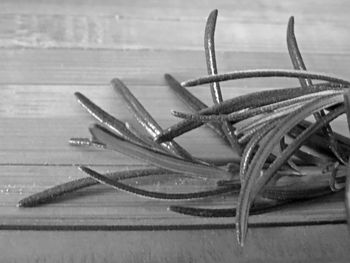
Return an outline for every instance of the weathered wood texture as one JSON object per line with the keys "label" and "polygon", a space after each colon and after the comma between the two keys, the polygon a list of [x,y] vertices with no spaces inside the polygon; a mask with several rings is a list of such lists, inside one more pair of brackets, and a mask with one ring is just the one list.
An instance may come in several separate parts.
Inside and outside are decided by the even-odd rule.
{"label": "weathered wood texture", "polygon": [[[294,15],[296,20],[296,35],[309,70],[334,73],[346,79],[350,74],[349,23],[350,2],[346,1],[249,1],[118,1],[107,0],[99,1],[26,1],[13,1],[0,1],[0,229],[0,253],[7,262],[89,262],[118,259],[122,262],[171,262],[175,261],[196,262],[229,262],[234,258],[241,262],[262,261],[279,261],[285,257],[290,261],[321,260],[348,261],[350,240],[343,223],[345,219],[342,193],[298,206],[294,205],[260,216],[251,217],[252,228],[249,233],[249,241],[244,251],[239,251],[233,233],[233,219],[205,219],[176,215],[166,210],[170,203],[140,198],[101,186],[91,187],[61,199],[53,204],[31,209],[18,209],[15,204],[23,197],[40,190],[83,176],[74,166],[81,164],[91,165],[100,171],[129,169],[144,166],[143,162],[116,153],[70,147],[67,142],[71,136],[88,136],[88,127],[93,121],[75,101],[73,92],[80,91],[123,121],[132,119],[121,100],[108,85],[114,76],[122,79],[164,128],[177,121],[170,114],[170,109],[187,110],[166,85],[162,75],[169,71],[181,81],[206,74],[203,47],[203,34],[206,17],[213,8],[219,9],[216,38],[217,58],[219,72],[253,68],[292,68],[286,49],[286,26],[289,16]],[[202,128],[180,137],[178,141],[198,157],[237,157],[206,129]],[[223,96],[227,98],[260,89],[297,86],[299,81],[292,79],[255,79],[223,83]],[[187,191],[211,187],[193,180],[164,176],[140,180],[137,185],[156,190]],[[180,204],[226,207],[234,205],[235,199],[227,197]],[[184,231],[148,231],[156,225],[172,228],[195,226],[198,230]],[[211,103],[207,86],[192,88],[193,92],[207,103]],[[329,225],[267,228],[265,224],[289,224],[293,222],[299,224],[327,223]],[[348,134],[345,121],[338,120],[334,127],[341,133]],[[124,231],[144,227],[143,232]],[[84,231],[90,227],[95,227],[95,231]],[[113,232],[103,232],[106,227]],[[200,228],[215,228],[208,231]]]}
{"label": "weathered wood texture", "polygon": [[[3,262],[84,262],[88,263],[99,262],[109,262],[113,260],[117,262],[200,262],[208,263],[215,262],[325,262],[349,262],[348,245],[350,241],[346,226],[340,225],[322,226],[288,227],[280,228],[251,228],[251,236],[243,250],[235,245],[234,231],[230,230],[174,231],[100,231],[96,232],[66,231],[46,232],[28,231],[24,232],[16,231],[0,231],[0,251]],[[15,251],[20,248],[21,250],[14,254],[10,254],[9,251]]]}

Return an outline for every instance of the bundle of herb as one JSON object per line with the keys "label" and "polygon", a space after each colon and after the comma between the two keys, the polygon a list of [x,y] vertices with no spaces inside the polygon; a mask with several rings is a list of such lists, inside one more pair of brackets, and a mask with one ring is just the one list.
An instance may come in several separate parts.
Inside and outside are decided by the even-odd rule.
{"label": "bundle of herb", "polygon": [[[169,209],[175,212],[194,216],[217,217],[236,217],[236,230],[239,243],[243,246],[246,234],[249,214],[261,213],[289,203],[323,196],[346,188],[346,208],[349,216],[350,185],[347,174],[348,161],[350,152],[350,139],[331,130],[330,123],[342,114],[346,114],[350,128],[350,103],[349,82],[338,77],[320,73],[307,71],[298,47],[294,33],[294,18],[290,18],[287,30],[287,46],[294,70],[272,69],[255,69],[218,74],[216,62],[214,37],[217,15],[217,9],[209,14],[205,30],[204,43],[208,75],[180,83],[168,73],[165,78],[170,87],[192,111],[192,113],[172,111],[173,115],[185,119],[163,131],[160,126],[146,110],[121,80],[113,79],[111,83],[115,91],[121,96],[143,130],[139,130],[107,113],[79,92],[75,93],[78,101],[99,123],[90,127],[91,139],[83,138],[72,138],[69,144],[101,147],[117,151],[146,162],[155,167],[144,169],[101,174],[85,166],[78,167],[90,176],[66,183],[35,194],[18,202],[20,207],[29,207],[50,202],[62,195],[100,183],[105,184],[117,189],[145,197],[166,200],[185,200],[203,198],[230,193],[238,196],[237,206],[227,209],[208,209],[173,205]],[[193,156],[172,139],[205,124],[240,156],[240,161],[200,159]],[[185,193],[172,193],[148,191],[125,184],[121,180],[169,173],[185,175],[200,180],[214,180],[217,184],[210,190]],[[220,82],[245,78],[261,78],[263,77],[286,77],[299,79],[300,87],[264,90],[224,100],[220,88]],[[208,106],[192,94],[187,87],[209,83],[214,105]],[[310,169],[320,177],[318,184],[304,179]],[[312,115],[316,118],[314,122],[304,120]],[[324,81],[314,84],[314,80]]]}

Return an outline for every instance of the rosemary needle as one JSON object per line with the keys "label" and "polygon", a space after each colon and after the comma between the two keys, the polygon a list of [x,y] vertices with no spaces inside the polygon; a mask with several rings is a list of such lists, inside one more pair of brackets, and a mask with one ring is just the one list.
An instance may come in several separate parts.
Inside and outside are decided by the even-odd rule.
{"label": "rosemary needle", "polygon": [[[138,137],[139,133],[134,134],[126,124],[120,121],[107,113],[100,108],[91,101],[81,93],[78,92],[74,94],[77,98],[79,103],[94,117],[102,123],[121,136],[125,139],[131,142],[145,147],[151,149],[155,149],[159,148],[152,140],[148,140],[143,137]],[[59,185],[39,193],[33,195],[20,201],[18,205],[21,206],[34,206],[40,204],[49,202],[53,200],[59,196],[66,194],[64,193],[72,192],[81,188],[86,187],[91,185],[91,179],[84,179],[83,179]],[[71,138],[69,142],[72,145],[83,146],[81,145],[90,146],[92,145],[103,148],[106,147],[95,139],[91,140],[86,138]],[[136,174],[140,174],[137,171]],[[145,172],[147,175],[147,170]]]}
{"label": "rosemary needle", "polygon": [[[245,239],[247,223],[247,209],[250,203],[254,198],[260,190],[279,168],[282,164],[288,160],[288,159],[299,146],[317,129],[322,128],[322,126],[326,124],[344,112],[344,111],[341,107],[340,109],[328,115],[322,119],[322,123],[321,121],[316,122],[315,125],[311,126],[303,133],[291,144],[287,148],[277,160],[270,166],[268,170],[263,173],[261,177],[259,172],[257,175],[256,165],[259,165],[261,160],[263,159],[266,153],[257,152],[256,155],[258,159],[253,160],[254,165],[251,165],[252,169],[248,170],[246,177],[246,183],[243,187],[240,193],[239,197],[239,201],[237,217],[237,235],[239,243],[243,245]],[[268,143],[261,147],[263,150],[267,149],[272,145]],[[276,132],[272,131],[269,137],[270,141],[272,141],[274,136]],[[259,177],[255,180],[255,184],[253,187],[252,183],[253,179],[252,175],[256,175],[253,177]],[[282,122],[279,126],[279,129],[282,125]],[[261,157],[262,159],[258,158]]]}
{"label": "rosemary needle", "polygon": [[344,91],[344,103],[346,114],[348,127],[349,133],[350,131],[350,92],[348,89],[345,93]]}
{"label": "rosemary needle", "polygon": [[[173,76],[169,74],[165,74],[165,79],[167,82],[169,86],[175,93],[185,104],[188,107],[193,111],[199,111],[209,107],[196,97],[189,91],[183,87],[181,85]],[[230,143],[226,137],[225,133],[224,133],[220,124],[216,123],[206,123],[207,126],[225,142],[225,144],[231,145],[230,144]]]}
{"label": "rosemary needle", "polygon": [[[299,49],[295,35],[294,30],[294,18],[295,17],[291,16],[288,22],[287,31],[287,46],[292,63],[294,67],[294,69],[298,70],[302,70],[306,71],[306,67]],[[306,87],[307,86],[312,85],[312,83],[311,79],[307,78],[307,79],[303,78],[299,78],[299,81],[302,87]]]}
{"label": "rosemary needle", "polygon": [[240,165],[240,178],[242,183],[243,183],[245,179],[245,175],[252,157],[254,153],[254,151],[256,147],[261,140],[267,133],[273,129],[280,120],[276,120],[278,121],[271,122],[269,125],[265,125],[260,131],[255,133],[246,146],[245,146]]}
{"label": "rosemary needle", "polygon": [[[231,169],[236,171],[239,166],[239,160],[227,157],[228,158],[208,158],[202,157],[199,162],[203,164],[207,164],[217,166],[221,166],[230,165]],[[76,137],[78,138],[70,138],[69,143],[74,146],[94,146],[98,148],[105,148],[107,147],[103,144],[98,142],[94,139],[84,138]],[[128,123],[125,124],[128,126]],[[197,159],[196,157],[193,158]]]}
{"label": "rosemary needle", "polygon": [[240,184],[233,185],[230,187],[220,187],[213,190],[202,191],[198,192],[184,193],[166,193],[149,191],[138,188],[133,187],[119,182],[115,180],[112,180],[106,176],[100,174],[93,170],[89,168],[84,166],[80,166],[79,169],[86,173],[98,182],[112,187],[118,190],[120,190],[144,197],[163,200],[184,200],[204,198],[212,196],[219,195],[226,193],[235,192],[239,189]]}
{"label": "rosemary needle", "polygon": [[[290,189],[283,187],[267,187],[262,194],[263,199],[260,198],[254,203],[249,211],[249,215],[255,215],[273,211],[277,208],[279,208],[285,205],[297,202],[301,202],[305,201],[332,193],[330,187],[326,184],[315,187],[304,185],[304,187],[295,189]],[[170,212],[171,211],[182,214],[200,217],[235,217],[237,209],[235,208],[200,208],[184,206],[173,205],[169,207]]]}
{"label": "rosemary needle", "polygon": [[[19,207],[31,207],[40,205],[48,203],[53,201],[62,196],[80,189],[92,186],[98,184],[97,181],[89,177],[88,177],[78,179],[62,184],[53,187],[29,196],[19,201],[18,204]],[[122,180],[126,179],[137,178],[151,175],[155,175],[168,173],[170,172],[164,169],[154,168],[145,168],[147,169],[131,170],[110,173],[104,174],[111,180]]]}
{"label": "rosemary needle", "polygon": [[190,174],[199,178],[206,179],[212,178],[213,179],[228,179],[232,177],[232,174],[222,169],[213,166],[209,166],[202,164],[188,161],[175,157],[155,151],[150,150],[124,140],[116,135],[112,133],[103,127],[97,124],[96,124],[90,128],[91,134],[101,142],[105,144],[108,149],[114,150],[125,154],[138,159],[146,161],[146,162],[172,171],[185,173]]}
{"label": "rosemary needle", "polygon": [[[263,185],[269,180],[276,170],[292,153],[292,149],[296,150],[307,137],[307,136],[300,135],[294,142],[287,147],[286,151],[283,152],[285,159],[279,158],[270,166],[268,173],[261,173],[262,167],[274,146],[289,129],[294,126],[302,119],[306,118],[311,113],[318,110],[341,102],[342,98],[340,96],[337,96],[326,99],[322,98],[306,105],[298,110],[299,111],[283,121],[273,130],[266,136],[266,143],[259,148],[255,155],[247,172],[245,182],[242,186],[239,197],[237,212],[236,228],[238,241],[243,247],[247,228],[247,218],[250,204]],[[308,137],[313,134],[309,131],[313,131],[329,123],[325,121],[319,121],[312,125],[312,129],[308,129]],[[342,113],[341,110],[334,116],[330,114],[334,118],[338,116]]]}
{"label": "rosemary needle", "polygon": [[[209,15],[207,19],[204,36],[204,43],[205,55],[206,59],[207,71],[209,75],[214,75],[218,73],[216,60],[215,49],[215,44],[214,37],[217,17],[218,13],[218,9],[214,9]],[[212,96],[213,101],[214,103],[218,103],[222,102],[222,95],[220,85],[218,82],[213,82],[211,83],[210,84],[210,88]]]}
{"label": "rosemary needle", "polygon": [[[168,208],[171,211],[182,214],[200,217],[236,217],[236,208],[199,208],[184,206],[173,205]],[[270,200],[266,201],[257,202],[254,204],[249,212],[250,215],[255,215],[264,213],[269,211],[273,211],[274,209],[284,205],[290,202],[284,201],[279,201]]]}
{"label": "rosemary needle", "polygon": [[[259,107],[293,98],[299,97],[304,95],[322,91],[331,90],[341,90],[340,86],[328,85],[321,84],[317,85],[310,86],[306,88],[293,88],[281,89],[267,90],[255,92],[230,99],[223,102],[202,110],[197,113],[201,114],[221,114],[230,113],[252,107]],[[188,120],[184,120],[166,129],[161,135],[160,135],[155,138],[158,143],[170,140],[182,134],[200,126],[204,123],[201,122]]]}
{"label": "rosemary needle", "polygon": [[198,121],[205,122],[218,122],[227,121],[236,122],[244,120],[255,116],[260,114],[269,113],[283,107],[294,105],[302,102],[306,102],[311,99],[319,97],[328,95],[331,93],[341,93],[341,91],[334,91],[325,91],[317,92],[294,98],[285,100],[278,102],[259,107],[251,108],[239,111],[233,112],[229,114],[205,115],[186,113],[176,111],[172,111],[172,114],[176,117]]}
{"label": "rosemary needle", "polygon": [[[350,160],[348,160],[348,168],[345,185],[345,211],[346,209],[348,228],[350,232]],[[344,101],[345,109],[347,120],[348,127],[349,133],[350,131],[350,91],[348,91],[344,93]]]}
{"label": "rosemary needle", "polygon": [[330,159],[322,157],[315,156],[305,151],[298,149],[294,154],[294,156],[298,158],[298,160],[302,160],[305,164],[318,166],[319,167],[323,167],[325,163],[328,163],[332,161],[332,159]]}
{"label": "rosemary needle", "polygon": [[[321,131],[317,131],[316,133],[311,136],[309,140],[305,142],[305,146],[306,146],[312,149],[317,152],[327,155],[329,159],[334,159],[334,155],[330,150],[328,146],[329,145],[328,140],[325,139],[322,132]],[[341,135],[337,133],[334,133],[335,137],[336,140],[340,150],[346,155],[350,155],[350,142],[348,138]],[[288,134],[291,138],[295,138],[301,133],[308,127],[312,125],[310,121],[303,120],[289,131]]]}
{"label": "rosemary needle", "polygon": [[103,110],[82,94],[76,91],[75,95],[78,101],[92,116],[111,130],[123,138],[133,143],[154,149],[159,149],[156,143],[155,144],[152,140],[148,140],[141,135],[137,136],[131,132],[126,126],[125,123],[117,119]]}
{"label": "rosemary needle", "polygon": [[[152,117],[121,80],[117,79],[112,79],[111,83],[115,91],[119,93],[124,99],[130,111],[132,112],[136,119],[152,138],[154,138],[162,132],[162,128],[160,126]],[[169,152],[177,156],[181,157],[185,159],[194,161],[194,158],[183,148],[174,141],[168,141],[170,142],[165,142],[160,145]]]}
{"label": "rosemary needle", "polygon": [[[204,45],[206,61],[207,69],[209,75],[214,75],[218,73],[217,68],[215,50],[215,44],[214,37],[217,17],[218,11],[214,9],[209,15],[207,21],[205,29],[204,40]],[[228,122],[226,121],[222,123],[222,129],[224,133],[232,148],[241,156],[242,150],[235,134],[235,130],[233,126]],[[213,82],[209,84],[214,104],[222,103],[223,99],[219,82]]]}
{"label": "rosemary needle", "polygon": [[[186,215],[201,217],[235,217],[236,215],[236,209],[234,208],[220,208],[222,209],[216,208],[201,208],[191,207],[185,206],[173,205],[171,206],[167,209],[173,212],[181,214]],[[252,214],[252,208],[249,213]]]}
{"label": "rosemary needle", "polygon": [[333,75],[328,75],[324,73],[307,71],[292,70],[284,69],[252,69],[248,70],[236,71],[220,74],[209,76],[200,77],[196,79],[185,81],[181,83],[185,87],[190,87],[199,85],[206,84],[213,82],[219,82],[238,79],[254,78],[273,77],[303,78],[308,78],[318,80],[322,80],[334,83],[345,85],[350,85],[350,82]]}
{"label": "rosemary needle", "polygon": [[274,125],[279,121],[284,118],[286,117],[284,116],[279,116],[281,117],[270,119],[272,120],[268,120],[264,123],[256,127],[253,126],[252,128],[248,130],[240,137],[239,136],[239,141],[241,144],[245,144],[257,133],[264,130],[265,126],[272,125]]}
{"label": "rosemary needle", "polygon": [[[272,211],[284,205],[296,202],[296,201],[300,202],[333,193],[332,192],[326,180],[322,184],[315,186],[304,183],[292,183],[293,189],[289,189],[288,185],[282,186],[266,186],[261,195],[254,203],[249,211],[249,215],[254,215]],[[236,217],[236,208],[198,208],[185,206],[171,205],[168,210],[182,214],[203,217]]]}
{"label": "rosemary needle", "polygon": [[[297,202],[301,202],[305,201],[328,194],[332,193],[328,185],[313,187],[306,187],[303,189],[296,189],[294,190],[284,189],[281,187],[272,187],[265,190],[262,194],[262,198],[260,198],[254,203],[249,211],[249,215],[255,215],[273,211],[278,208],[280,208],[285,205]],[[169,207],[169,210],[181,214],[194,216],[201,217],[237,217],[237,208],[199,208],[184,206],[173,205]]]}
{"label": "rosemary needle", "polygon": [[175,77],[170,74],[167,73],[163,75],[165,79],[170,88],[174,91],[177,96],[182,100],[184,104],[194,112],[199,111],[203,109],[208,108],[208,106],[198,98],[192,94],[189,90],[181,86],[180,82],[174,78]]}
{"label": "rosemary needle", "polygon": [[264,124],[281,118],[294,112],[298,109],[304,105],[304,103],[298,103],[298,104],[285,107],[279,109],[271,113],[265,114],[258,119],[252,119],[244,125],[238,129],[236,130],[237,134],[244,134],[261,126],[264,126]]}
{"label": "rosemary needle", "polygon": [[[296,38],[294,32],[294,17],[290,17],[287,28],[287,41],[288,49],[294,68],[298,70],[306,70],[306,67],[297,44]],[[344,164],[345,162],[344,157],[340,153],[338,147],[337,142],[334,136],[334,133],[330,125],[326,125],[322,130],[325,136],[328,140],[330,149],[334,154],[336,158]],[[306,87],[312,85],[311,79],[305,79],[299,78],[299,81],[302,87]],[[314,116],[317,121],[319,119],[326,114],[322,109],[320,112],[314,112]]]}
{"label": "rosemary needle", "polygon": [[[320,129],[339,116],[345,112],[343,105],[338,107],[328,114],[324,116],[311,126],[307,129],[284,150],[279,158],[275,160],[265,172],[263,177],[260,176],[256,182],[255,188],[252,192],[252,196],[254,196],[260,191],[259,189],[263,187],[276,172],[293,154],[302,144],[305,140],[309,138],[316,130]],[[331,178],[335,184],[336,180],[336,176],[338,169],[339,163],[333,163],[335,164],[332,170],[331,174]],[[332,186],[328,182],[328,189],[333,191]],[[342,187],[338,189],[335,190],[340,190]]]}

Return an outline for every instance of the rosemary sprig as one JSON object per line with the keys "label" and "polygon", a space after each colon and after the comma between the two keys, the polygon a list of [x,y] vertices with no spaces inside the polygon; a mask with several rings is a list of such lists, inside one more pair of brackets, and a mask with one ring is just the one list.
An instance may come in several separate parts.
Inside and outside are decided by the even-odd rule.
{"label": "rosemary sprig", "polygon": [[269,104],[261,107],[249,108],[245,110],[237,111],[229,114],[207,115],[202,115],[195,113],[185,113],[173,110],[170,112],[175,116],[184,119],[188,119],[196,121],[207,122],[224,122],[222,121],[238,122],[258,115],[263,114],[274,112],[277,110],[280,111],[289,106],[296,106],[306,102],[314,98],[325,96],[336,93],[340,94],[343,91],[328,90],[330,91],[323,91],[305,95],[298,97],[274,103]]}
{"label": "rosemary sprig", "polygon": [[155,150],[161,150],[158,145],[151,140],[149,140],[142,135],[142,133],[135,134],[129,130],[125,123],[117,119],[103,110],[82,94],[76,91],[75,95],[78,101],[88,113],[90,113],[94,118],[124,139],[129,141],[135,144],[140,145]]}
{"label": "rosemary sprig", "polygon": [[240,177],[242,184],[245,180],[245,176],[249,166],[249,164],[252,158],[255,153],[256,148],[261,141],[261,139],[275,127],[281,120],[277,120],[264,126],[260,131],[256,132],[246,145],[243,153],[240,165]]}
{"label": "rosemary sprig", "polygon": [[[153,139],[162,132],[162,128],[160,126],[147,111],[121,80],[117,79],[113,79],[111,82],[114,89],[124,100],[127,104],[128,108],[133,114],[135,118]],[[194,158],[187,151],[174,141],[165,142],[159,145],[167,151],[177,156],[185,159],[194,161]]]}
{"label": "rosemary sprig", "polygon": [[[217,68],[215,50],[215,44],[214,37],[217,17],[218,11],[214,9],[209,15],[207,21],[205,29],[204,40],[204,47],[206,59],[207,70],[209,75],[215,75],[218,73]],[[238,140],[235,134],[235,129],[229,122],[225,121],[222,124],[222,129],[227,139],[234,150],[241,156],[242,151],[241,147],[238,142]],[[209,84],[214,104],[222,103],[223,99],[219,82],[213,82]]]}
{"label": "rosemary sprig", "polygon": [[[242,110],[253,107],[259,107],[274,103],[280,102],[286,100],[317,92],[329,90],[341,90],[343,86],[339,85],[315,85],[304,88],[294,88],[282,89],[266,90],[252,93],[232,98],[223,102],[202,110],[197,113],[206,115],[211,114],[224,114]],[[166,129],[163,133],[156,137],[156,141],[159,143],[170,140],[202,125],[202,122],[188,120],[184,120]],[[295,71],[296,75],[300,76],[301,72],[299,71]]]}
{"label": "rosemary sprig", "polygon": [[[204,48],[205,52],[207,69],[208,75],[214,75],[218,74],[216,59],[215,50],[215,43],[214,38],[216,23],[218,12],[218,10],[214,9],[209,15],[207,19],[204,36]],[[219,82],[212,82],[214,83],[210,83],[210,88],[212,96],[213,102],[215,103],[219,103],[223,100],[220,86]]]}
{"label": "rosemary sprig", "polygon": [[195,163],[171,156],[155,151],[150,150],[124,140],[101,126],[97,124],[89,128],[91,133],[100,142],[105,144],[107,148],[116,151],[121,152],[135,158],[143,160],[150,164],[152,164],[172,171],[185,173],[203,179],[227,179],[232,178],[232,174],[222,169],[198,163]]}
{"label": "rosemary sprig", "polygon": [[[350,165],[345,166],[350,155],[350,139],[333,131],[329,123],[342,114],[346,113],[350,131],[350,103],[349,82],[333,75],[307,71],[294,34],[294,17],[290,18],[287,29],[287,45],[294,70],[276,69],[258,69],[237,71],[219,74],[217,68],[214,37],[218,11],[213,9],[207,20],[204,37],[205,56],[208,75],[180,83],[168,73],[164,76],[170,87],[185,103],[194,112],[190,114],[174,111],[173,115],[185,119],[164,131],[120,79],[113,79],[111,83],[114,89],[122,98],[140,125],[141,129],[136,129],[126,122],[121,121],[107,113],[79,92],[75,93],[79,103],[96,119],[104,126],[97,124],[90,127],[91,138],[71,138],[70,144],[78,146],[93,146],[120,152],[158,167],[104,174],[99,173],[85,166],[79,166],[80,170],[91,176],[62,184],[32,195],[20,201],[18,205],[24,207],[48,203],[65,194],[100,183],[107,185],[119,190],[145,197],[163,200],[182,200],[204,198],[228,193],[236,196],[239,190],[237,206],[223,209],[214,208],[199,208],[175,205],[168,207],[170,211],[195,216],[218,217],[236,217],[236,230],[239,243],[243,246],[246,235],[248,223],[248,215],[272,210],[295,201],[302,201],[321,196],[346,188],[345,201],[348,218],[350,218],[350,179],[343,173]],[[172,139],[200,126],[205,123],[241,156],[239,161],[230,159],[220,160],[197,159]],[[165,174],[179,175],[214,181],[213,189],[184,193],[155,192],[137,188],[121,182],[121,180],[153,175]],[[259,91],[223,100],[219,82],[238,79],[263,77],[286,77],[299,79],[300,87]],[[214,105],[208,107],[185,88],[200,85],[209,83]],[[317,174],[311,181],[305,165],[310,165]],[[314,114],[316,120],[313,124],[304,119]],[[299,148],[304,145],[312,149],[311,153]],[[322,80],[327,82],[314,85],[312,80]],[[293,140],[287,144],[285,140],[287,136]]]}
{"label": "rosemary sprig", "polygon": [[310,78],[310,79],[327,81],[333,83],[340,84],[349,86],[350,82],[334,75],[325,74],[325,73],[307,71],[305,72],[297,70],[279,69],[253,69],[249,70],[245,70],[229,72],[226,73],[200,77],[192,80],[188,80],[181,83],[182,86],[187,87],[191,87],[206,84],[213,82],[219,82],[232,80],[252,78],[280,77],[291,78]]}
{"label": "rosemary sprig", "polygon": [[272,164],[266,172],[261,173],[264,163],[276,144],[286,132],[296,125],[300,120],[305,118],[317,110],[337,104],[342,101],[342,97],[338,96],[334,96],[327,99],[323,98],[311,103],[307,104],[288,118],[283,121],[274,129],[268,133],[266,141],[258,150],[254,156],[245,178],[239,197],[237,213],[236,227],[238,242],[243,246],[247,229],[247,218],[250,205],[261,188],[265,185],[284,162],[288,160],[293,153],[293,151],[300,147],[302,143],[318,129],[329,123],[332,120],[344,112],[344,108],[342,107],[336,111],[331,113],[325,117],[318,121],[313,125],[312,125],[290,144],[280,157]]}
{"label": "rosemary sprig", "polygon": [[[169,74],[165,74],[165,79],[167,82],[169,86],[175,93],[185,104],[187,106],[193,111],[199,111],[209,107],[196,97],[189,91],[183,87],[181,85],[173,76]],[[226,137],[225,133],[223,132],[222,127],[220,124],[216,123],[206,123],[207,126],[225,142],[225,144],[231,145],[230,144],[230,143]]]}
{"label": "rosemary sprig", "polygon": [[233,184],[229,186],[216,188],[212,190],[203,191],[187,193],[166,193],[150,191],[145,190],[127,185],[112,179],[93,170],[89,168],[84,166],[80,166],[79,169],[86,173],[92,178],[98,182],[112,187],[118,190],[120,190],[140,196],[154,199],[165,200],[184,200],[199,199],[228,193],[237,192],[240,186],[239,184]]}
{"label": "rosemary sprig", "polygon": [[[333,193],[326,179],[316,185],[304,182],[299,182],[295,180],[283,186],[275,186],[269,185],[265,187],[261,194],[254,203],[249,211],[249,215],[260,214],[278,209],[288,204],[299,202],[303,202],[315,198]],[[186,206],[171,205],[168,210],[186,215],[205,217],[236,217],[236,207],[230,208],[198,208]],[[344,172],[345,168],[343,168],[336,177],[337,183],[344,183],[346,176],[344,176]],[[328,176],[320,172],[319,176],[326,177]],[[314,180],[313,176],[308,180]]]}
{"label": "rosemary sprig", "polygon": [[[52,202],[58,198],[66,195],[69,193],[98,184],[97,181],[89,177],[88,177],[78,179],[62,184],[53,187],[29,196],[19,201],[17,205],[19,207],[32,207]],[[153,175],[157,175],[169,173],[167,170],[158,168],[143,168],[145,169],[134,170],[130,170],[108,173],[104,175],[111,180],[122,180],[136,178]]]}
{"label": "rosemary sprig", "polygon": [[[288,49],[294,68],[301,70],[306,70],[306,67],[300,52],[294,32],[294,17],[290,17],[287,28],[287,43]],[[340,162],[344,164],[346,163],[343,156],[340,154],[337,143],[336,139],[335,139],[333,131],[330,125],[326,125],[322,130],[324,135],[329,141],[329,146],[331,150]],[[301,87],[306,87],[312,85],[311,79],[305,79],[299,78],[299,80]],[[320,112],[316,112],[313,114],[316,120],[320,119],[325,113],[322,109]]]}
{"label": "rosemary sprig", "polygon": [[[236,208],[198,208],[186,206],[171,205],[168,210],[181,214],[199,217],[221,217],[219,218],[228,217],[236,217]],[[249,215],[255,215],[265,213],[280,207],[290,202],[285,201],[279,201],[271,200],[267,201],[263,200],[259,202],[256,202],[249,212]]]}

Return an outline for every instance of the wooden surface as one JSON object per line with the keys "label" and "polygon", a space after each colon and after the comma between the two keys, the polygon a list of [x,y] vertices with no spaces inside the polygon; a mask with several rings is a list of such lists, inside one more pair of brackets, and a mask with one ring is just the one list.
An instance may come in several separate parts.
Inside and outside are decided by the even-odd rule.
{"label": "wooden surface", "polygon": [[[310,70],[334,73],[346,79],[350,74],[350,38],[349,17],[350,5],[348,1],[233,1],[132,1],[56,1],[4,1],[0,3],[0,229],[0,254],[5,262],[99,262],[118,259],[122,262],[222,262],[282,261],[350,261],[350,239],[346,228],[342,193],[298,206],[292,205],[278,211],[251,217],[247,245],[242,251],[238,248],[233,229],[234,219],[215,219],[195,218],[173,214],[166,210],[170,203],[140,198],[102,186],[91,187],[39,208],[21,209],[16,207],[16,203],[25,196],[63,182],[84,176],[75,166],[83,163],[103,172],[143,167],[144,163],[117,153],[71,147],[67,144],[69,137],[88,136],[88,125],[94,122],[75,101],[73,92],[80,91],[106,110],[122,120],[132,120],[121,99],[109,87],[110,80],[115,77],[122,79],[161,125],[165,128],[177,120],[170,115],[170,109],[187,110],[168,88],[163,78],[164,72],[173,73],[180,81],[206,74],[203,47],[203,35],[206,17],[213,8],[219,9],[216,37],[217,59],[219,72],[253,68],[292,68],[287,52],[285,37],[288,17],[294,15],[296,23],[296,35],[307,66]],[[199,129],[183,136],[177,140],[194,154],[201,157],[225,157],[235,155],[206,129]],[[298,85],[297,80],[265,79],[223,83],[223,94],[226,98],[260,89]],[[154,177],[137,181],[137,185],[154,190],[186,191],[210,187],[187,178]],[[229,207],[236,201],[231,196],[207,200],[184,202],[179,204],[222,207]],[[206,102],[211,103],[208,86],[192,88],[194,93]],[[345,120],[338,120],[334,128],[347,135]]]}

